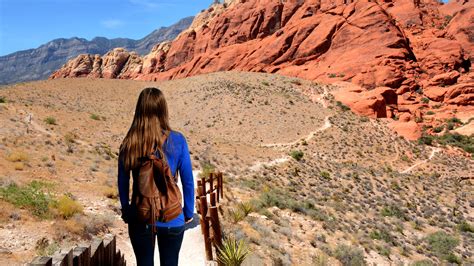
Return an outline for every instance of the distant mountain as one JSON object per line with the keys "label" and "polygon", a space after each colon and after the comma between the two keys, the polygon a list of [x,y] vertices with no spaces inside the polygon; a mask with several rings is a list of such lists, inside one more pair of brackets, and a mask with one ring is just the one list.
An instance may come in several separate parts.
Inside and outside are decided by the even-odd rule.
{"label": "distant mountain", "polygon": [[125,38],[108,39],[104,37],[97,37],[89,41],[83,38],[79,38],[75,37],[67,39],[62,38],[51,41],[35,49],[20,51],[4,56],[0,56],[0,84],[6,84],[34,80],[45,79],[55,70],[59,68],[69,60],[81,54],[98,54],[103,55],[113,48],[122,47],[130,51],[134,51],[142,55],[149,53],[153,46],[163,41],[172,40],[191,25],[194,17],[187,17],[168,27],[163,27],[154,31],[140,40],[136,40]]}

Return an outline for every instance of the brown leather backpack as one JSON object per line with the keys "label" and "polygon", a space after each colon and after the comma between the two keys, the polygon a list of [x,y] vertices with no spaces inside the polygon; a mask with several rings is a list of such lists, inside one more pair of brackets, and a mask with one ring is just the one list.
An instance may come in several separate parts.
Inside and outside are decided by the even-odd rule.
{"label": "brown leather backpack", "polygon": [[[180,190],[177,184],[176,176],[172,176],[170,167],[166,161],[164,154],[160,154],[158,158],[155,154],[151,154],[140,159],[141,163],[139,170],[139,174],[134,177],[134,192],[132,198],[132,202],[136,205],[137,211],[137,221],[149,224],[155,224],[156,221],[167,222],[176,218],[182,213],[182,208],[181,204],[182,198]],[[165,142],[168,134],[164,134],[164,140]]]}

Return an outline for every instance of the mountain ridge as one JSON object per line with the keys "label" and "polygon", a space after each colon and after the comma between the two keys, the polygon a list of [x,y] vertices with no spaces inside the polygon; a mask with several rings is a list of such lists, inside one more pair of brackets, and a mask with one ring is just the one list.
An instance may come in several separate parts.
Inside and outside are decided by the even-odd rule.
{"label": "mountain ridge", "polygon": [[110,39],[100,36],[95,37],[90,40],[78,37],[64,38],[57,38],[36,48],[19,51],[0,57],[0,84],[5,84],[35,80],[47,78],[53,71],[59,68],[70,59],[84,53],[97,54],[103,55],[112,49],[119,47],[123,47],[142,55],[148,53],[155,44],[155,43],[174,39],[179,33],[188,28],[193,20],[193,16],[182,19],[173,25],[166,27],[161,27],[155,30],[143,38],[137,40],[125,38],[116,38]]}

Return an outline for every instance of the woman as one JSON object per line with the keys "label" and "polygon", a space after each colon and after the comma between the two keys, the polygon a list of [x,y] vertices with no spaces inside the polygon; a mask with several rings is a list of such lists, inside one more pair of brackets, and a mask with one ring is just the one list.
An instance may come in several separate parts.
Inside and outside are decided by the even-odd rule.
{"label": "woman", "polygon": [[[178,265],[178,259],[186,224],[192,221],[194,206],[194,186],[190,156],[186,140],[182,134],[172,130],[169,125],[167,104],[162,92],[156,88],[146,88],[141,93],[138,100],[133,121],[129,130],[121,145],[118,163],[118,183],[119,195],[122,208],[122,219],[128,224],[129,234],[138,265],[153,265],[155,238],[155,230],[157,238],[161,265]],[[174,177],[178,171],[181,177],[184,200],[183,212],[176,218],[167,222],[157,222],[153,225],[143,224],[136,221],[135,205],[129,203],[129,188],[130,172],[137,178],[140,165],[139,158],[149,155],[152,151],[156,151],[156,155],[163,153]]]}

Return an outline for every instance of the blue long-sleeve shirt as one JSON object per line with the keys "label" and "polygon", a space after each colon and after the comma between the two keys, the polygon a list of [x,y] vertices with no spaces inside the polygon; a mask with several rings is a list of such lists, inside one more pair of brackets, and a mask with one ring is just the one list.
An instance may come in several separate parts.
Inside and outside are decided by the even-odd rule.
{"label": "blue long-sleeve shirt", "polygon": [[[176,171],[179,171],[183,192],[184,201],[183,212],[176,218],[166,223],[160,222],[156,222],[156,226],[163,227],[172,227],[183,226],[185,223],[185,218],[188,219],[193,217],[194,205],[194,183],[192,171],[192,166],[188,146],[185,137],[180,133],[172,130],[162,148],[164,152],[173,176],[175,175]],[[118,184],[119,196],[123,212],[127,212],[130,208],[129,197],[129,189],[130,171],[126,171],[123,163],[119,158],[118,167]]]}

